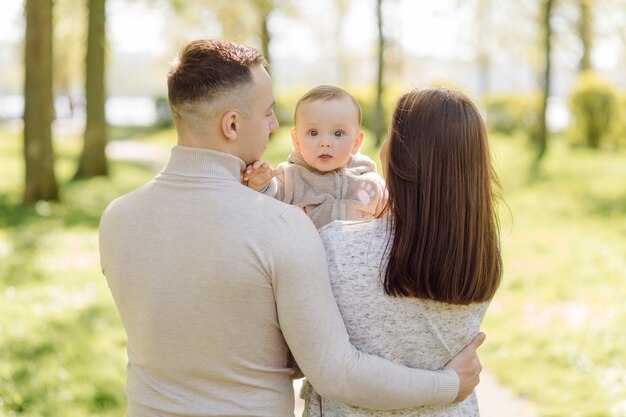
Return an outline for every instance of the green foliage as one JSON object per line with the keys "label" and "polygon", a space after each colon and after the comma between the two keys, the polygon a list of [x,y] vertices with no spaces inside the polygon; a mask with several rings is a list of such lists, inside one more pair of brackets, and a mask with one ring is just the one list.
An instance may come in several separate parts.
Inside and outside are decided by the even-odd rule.
{"label": "green foliage", "polygon": [[[278,92],[276,95],[276,102],[274,108],[275,113],[280,125],[293,125],[295,107],[297,102],[310,88],[299,88],[297,89],[293,89],[283,92]],[[311,86],[312,89],[315,86]]]}
{"label": "green foliage", "polygon": [[539,94],[497,94],[489,95],[485,98],[486,116],[486,125],[492,132],[510,135],[517,132],[523,132],[531,138],[535,137],[538,131],[540,99]]}
{"label": "green foliage", "polygon": [[579,78],[574,86],[569,99],[570,109],[574,119],[572,134],[574,140],[583,140],[586,145],[592,148],[598,148],[604,139],[611,130],[617,114],[617,96],[615,88],[607,81],[592,72],[585,72]]}
{"label": "green foliage", "polygon": [[[352,93],[359,102],[362,108],[363,118],[363,129],[371,131],[375,130],[376,93],[374,88],[364,87],[354,87],[347,90]],[[382,103],[385,125],[388,126],[394,111],[396,105],[401,95],[411,90],[404,85],[394,84],[391,85],[386,85],[383,94]],[[372,135],[371,139],[373,142],[374,138]]]}
{"label": "green foliage", "polygon": [[622,148],[626,146],[626,92],[618,92],[617,111],[616,118],[615,122],[613,126],[614,128],[611,132],[612,139],[611,144],[616,148]]}

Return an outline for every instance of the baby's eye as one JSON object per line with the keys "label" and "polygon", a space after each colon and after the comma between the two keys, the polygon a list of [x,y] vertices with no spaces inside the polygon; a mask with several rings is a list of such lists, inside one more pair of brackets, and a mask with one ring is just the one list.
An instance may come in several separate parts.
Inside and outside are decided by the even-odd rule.
{"label": "baby's eye", "polygon": [[314,136],[314,137],[318,135],[318,131],[313,129],[314,130],[310,130],[309,133],[310,136]]}
{"label": "baby's eye", "polygon": [[340,130],[336,130],[335,132],[334,130],[334,136],[337,137],[341,137],[343,134],[344,133]]}

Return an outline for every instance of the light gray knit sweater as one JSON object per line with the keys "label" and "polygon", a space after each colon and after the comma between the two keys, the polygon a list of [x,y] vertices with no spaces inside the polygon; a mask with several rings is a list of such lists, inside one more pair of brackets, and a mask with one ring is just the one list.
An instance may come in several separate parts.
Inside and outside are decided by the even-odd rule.
{"label": "light gray knit sweater", "polygon": [[[386,296],[384,292],[381,279],[381,261],[388,238],[386,219],[357,222],[334,222],[321,229],[320,233],[326,250],[332,289],[349,334],[351,343],[361,351],[380,356],[411,367],[436,370],[440,369],[476,335],[489,303],[477,303],[469,305],[453,305],[424,299]],[[306,400],[305,416],[357,416],[361,417],[392,416],[466,417],[479,415],[475,392],[460,404],[403,409],[388,411],[374,411],[352,406],[329,398],[321,397],[305,383],[301,396]]]}

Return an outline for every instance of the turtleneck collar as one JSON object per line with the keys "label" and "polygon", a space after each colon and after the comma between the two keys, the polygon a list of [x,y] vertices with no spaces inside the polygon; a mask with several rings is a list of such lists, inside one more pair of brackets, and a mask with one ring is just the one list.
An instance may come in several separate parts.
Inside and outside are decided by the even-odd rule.
{"label": "turtleneck collar", "polygon": [[243,160],[231,154],[203,148],[188,147],[176,145],[171,150],[171,155],[168,162],[159,175],[174,175],[186,177],[209,178],[240,181],[241,173],[245,168],[245,164]]}

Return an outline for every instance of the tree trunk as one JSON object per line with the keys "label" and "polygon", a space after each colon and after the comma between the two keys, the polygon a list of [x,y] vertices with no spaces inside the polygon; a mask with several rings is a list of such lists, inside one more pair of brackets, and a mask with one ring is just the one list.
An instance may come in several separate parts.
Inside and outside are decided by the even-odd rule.
{"label": "tree trunk", "polygon": [[58,190],[54,170],[54,161],[51,126],[54,117],[53,100],[53,81],[52,67],[53,63],[52,42],[53,29],[52,8],[52,0],[26,0],[26,35],[25,58],[25,81],[24,94],[25,98],[24,119],[25,186],[24,203],[31,203],[40,200],[58,200]]}
{"label": "tree trunk", "polygon": [[383,25],[382,6],[383,0],[378,0],[376,5],[378,32],[378,65],[376,89],[376,99],[373,125],[375,132],[374,131],[377,148],[381,144],[385,133],[384,118],[384,111],[382,102],[384,90],[383,80],[384,78],[384,52],[385,42],[383,30]]}
{"label": "tree trunk", "polygon": [[542,17],[543,40],[545,65],[544,66],[542,86],[542,96],[540,108],[538,136],[537,138],[538,150],[536,161],[537,163],[543,159],[547,149],[547,139],[548,135],[547,120],[547,112],[548,98],[550,93],[551,81],[551,47],[552,29],[550,21],[555,0],[544,0],[543,6]]}
{"label": "tree trunk", "polygon": [[[268,22],[269,16],[272,10],[272,4],[270,0],[256,0],[256,4],[260,19],[261,23],[261,51],[264,56],[269,64],[271,64],[271,59],[270,54],[269,47],[271,40],[271,35],[268,26]],[[268,71],[272,68],[270,67]]]}
{"label": "tree trunk", "polygon": [[85,178],[108,174],[107,160],[105,153],[107,138],[107,129],[105,115],[105,47],[106,43],[105,20],[105,0],[88,0],[89,16],[86,64],[86,124],[84,138],[84,146],[75,178]]}
{"label": "tree trunk", "polygon": [[593,44],[593,19],[592,8],[589,0],[579,0],[579,9],[580,13],[578,25],[578,29],[583,51],[580,61],[579,66],[580,71],[592,70],[591,59],[591,55]]}

